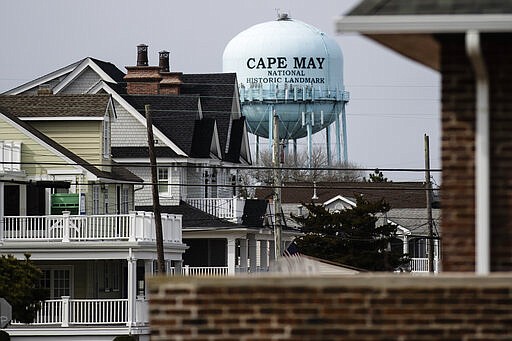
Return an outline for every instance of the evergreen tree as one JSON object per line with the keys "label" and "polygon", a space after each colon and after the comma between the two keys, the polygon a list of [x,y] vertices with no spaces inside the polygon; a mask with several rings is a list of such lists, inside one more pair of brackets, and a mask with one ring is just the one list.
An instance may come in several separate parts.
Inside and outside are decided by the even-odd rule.
{"label": "evergreen tree", "polygon": [[376,182],[374,183],[381,182],[390,182],[387,177],[384,177],[383,173],[379,169],[375,169],[374,172],[369,174],[369,179],[363,178],[363,181],[368,182]]}
{"label": "evergreen tree", "polygon": [[301,225],[304,235],[296,240],[299,251],[304,254],[372,271],[392,271],[409,260],[403,254],[400,247],[398,252],[390,247],[397,230],[396,224],[385,224],[377,226],[378,216],[388,212],[391,207],[382,199],[372,203],[359,194],[356,198],[356,207],[336,212],[330,212],[324,207],[320,205],[308,204],[304,205],[310,213],[303,217],[291,215],[293,219]]}
{"label": "evergreen tree", "polygon": [[13,255],[2,255],[0,258],[0,297],[4,298],[11,304],[13,319],[17,320],[24,323],[29,323],[33,321],[37,312],[41,306],[40,301],[46,298],[47,290],[37,288],[41,275],[41,271],[29,260],[29,255],[25,255],[26,260],[17,260]]}

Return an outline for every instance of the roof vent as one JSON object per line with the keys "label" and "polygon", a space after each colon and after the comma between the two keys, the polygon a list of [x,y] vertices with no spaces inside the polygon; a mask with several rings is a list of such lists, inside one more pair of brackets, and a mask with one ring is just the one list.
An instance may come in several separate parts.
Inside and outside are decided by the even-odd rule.
{"label": "roof vent", "polygon": [[50,84],[41,84],[40,86],[39,84],[37,91],[37,95],[41,96],[46,95],[52,95],[53,93],[53,92],[52,88]]}
{"label": "roof vent", "polygon": [[278,13],[278,18],[277,20],[279,21],[290,20],[289,14],[285,12],[281,13]]}

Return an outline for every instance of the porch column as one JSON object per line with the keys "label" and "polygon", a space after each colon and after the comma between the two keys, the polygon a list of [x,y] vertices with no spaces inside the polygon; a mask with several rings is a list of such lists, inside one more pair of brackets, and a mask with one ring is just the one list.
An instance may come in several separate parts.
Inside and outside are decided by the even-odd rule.
{"label": "porch column", "polygon": [[256,250],[256,242],[255,235],[253,234],[249,234],[248,237],[249,247],[249,251],[250,271],[253,273],[257,271],[257,264],[256,259],[257,261]]}
{"label": "porch column", "polygon": [[241,238],[240,240],[239,238],[240,246],[240,271],[243,272],[247,272],[247,245],[248,247],[247,239],[243,238]]}
{"label": "porch column", "polygon": [[19,188],[19,200],[20,200],[19,204],[19,208],[20,216],[26,216],[27,214],[27,186],[25,185],[20,185]]}
{"label": "porch column", "polygon": [[132,256],[131,248],[130,253],[127,259],[127,291],[128,305],[127,309],[128,314],[127,319],[127,326],[132,326],[135,321],[135,315],[136,293],[136,258]]}
{"label": "porch column", "polygon": [[260,240],[260,267],[264,270],[262,271],[267,271],[268,265],[268,241],[266,240]]}
{"label": "porch column", "polygon": [[268,241],[269,245],[269,260],[270,262],[275,261],[276,257],[275,256],[275,242],[274,240],[270,240]]}
{"label": "porch column", "polygon": [[234,238],[227,238],[227,255],[226,255],[228,271],[228,275],[234,275],[235,273],[236,243],[236,239]]}
{"label": "porch column", "polygon": [[4,211],[5,199],[4,197],[5,193],[4,188],[4,182],[0,182],[0,241],[4,239],[4,227],[5,229],[4,222]]}
{"label": "porch column", "polygon": [[409,252],[408,240],[408,236],[407,235],[403,235],[403,254],[408,254]]}
{"label": "porch column", "polygon": [[153,274],[153,260],[149,259],[145,259],[147,260],[144,260],[144,281],[145,297],[149,297],[148,287],[146,278],[148,277],[146,276],[152,276]]}

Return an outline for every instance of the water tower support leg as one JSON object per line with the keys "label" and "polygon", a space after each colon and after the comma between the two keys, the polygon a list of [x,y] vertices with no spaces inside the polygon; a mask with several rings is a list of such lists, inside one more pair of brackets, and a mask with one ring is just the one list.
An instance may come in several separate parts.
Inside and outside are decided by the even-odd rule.
{"label": "water tower support leg", "polygon": [[273,135],[273,123],[274,109],[272,105],[269,106],[268,119],[268,129],[269,133],[268,140],[269,151],[270,155],[272,155],[272,151]]}
{"label": "water tower support leg", "polygon": [[312,154],[313,150],[312,145],[312,127],[311,116],[307,123],[307,129],[308,149],[308,168],[312,169]]}
{"label": "water tower support leg", "polygon": [[297,139],[293,139],[293,155],[294,165],[297,165]]}
{"label": "water tower support leg", "polygon": [[326,126],[325,130],[326,138],[326,148],[327,160],[327,164],[330,168],[331,164],[331,147],[330,142],[331,144],[330,137],[330,126]]}
{"label": "water tower support leg", "polygon": [[346,103],[342,103],[342,110],[341,114],[342,120],[342,133],[343,153],[343,162],[346,163],[348,162],[348,156],[347,137],[346,117],[345,107]]}
{"label": "water tower support leg", "polygon": [[337,161],[341,164],[343,161],[341,155],[341,136],[340,121],[339,116],[340,115],[336,114],[335,126],[336,132],[336,145]]}
{"label": "water tower support leg", "polygon": [[259,147],[260,141],[259,136],[256,136],[256,152],[255,150],[256,156],[255,154],[256,158],[256,165],[259,165],[260,158]]}

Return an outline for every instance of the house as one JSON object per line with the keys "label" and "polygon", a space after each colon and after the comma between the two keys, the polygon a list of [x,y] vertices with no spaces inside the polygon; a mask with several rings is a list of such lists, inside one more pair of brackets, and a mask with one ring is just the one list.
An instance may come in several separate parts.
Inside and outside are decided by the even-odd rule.
{"label": "house", "polygon": [[512,74],[509,59],[512,52],[512,3],[508,1],[487,1],[443,0],[422,1],[396,0],[364,0],[344,16],[337,20],[338,33],[358,32],[424,65],[440,72],[442,80],[441,89],[442,115],[442,188],[441,195],[443,206],[443,270],[448,271],[476,272],[484,275],[492,271],[512,271],[512,219],[510,182],[512,175],[510,139],[512,123],[509,119],[512,108],[510,103]]}
{"label": "house", "polygon": [[[322,205],[331,212],[352,208],[356,206],[356,195],[362,195],[371,202],[383,199],[390,205],[391,209],[384,215],[379,218],[378,224],[391,223],[397,226],[397,239],[396,247],[402,247],[404,253],[411,257],[411,272],[428,272],[428,248],[429,230],[425,186],[420,182],[352,182],[326,183],[322,182],[314,183],[296,182],[298,183],[288,183],[283,186],[281,194],[283,215],[285,219],[285,225],[291,228],[299,228],[298,224],[291,217],[307,215],[307,210],[303,205],[312,203]],[[441,211],[437,201],[432,210],[434,233],[434,266],[436,273],[439,269],[441,228],[440,227],[440,215]],[[257,198],[266,198],[272,195],[271,190],[259,188],[256,192]]]}
{"label": "house", "polygon": [[[245,119],[241,114],[237,82],[235,73],[187,74],[171,71],[169,65],[169,53],[163,50],[159,54],[159,66],[148,66],[148,46],[138,45],[136,66],[126,66],[126,74],[110,63],[92,58],[86,58],[43,76],[6,92],[6,95],[18,97],[32,95],[42,91],[54,96],[73,94],[109,94],[116,108],[116,118],[111,121],[111,158],[147,183],[151,183],[146,126],[146,104],[152,113],[158,171],[159,197],[163,212],[184,212],[192,217],[199,215],[206,219],[200,226],[187,226],[183,231],[183,237],[190,245],[186,252],[185,260],[195,259],[193,265],[198,266],[197,261],[205,251],[204,244],[215,245],[215,253],[221,253],[214,258],[223,262],[206,261],[199,267],[209,267],[213,264],[222,264],[223,270],[232,273],[241,269],[255,269],[257,264],[267,264],[258,258],[262,253],[267,263],[272,259],[272,229],[266,226],[252,227],[242,224],[246,200],[239,195],[240,187],[239,168],[250,166],[251,160]],[[149,209],[152,204],[151,186],[142,185],[136,188],[134,199],[138,208]],[[284,233],[284,242],[289,244],[297,233]],[[249,256],[256,247],[257,251],[258,259]],[[247,253],[247,257],[239,257],[240,249],[242,254]],[[197,209],[192,212],[190,206]]]}
{"label": "house", "polygon": [[[27,252],[44,274],[39,284],[50,292],[33,324],[24,325],[14,321],[6,330],[14,339],[38,336],[40,340],[59,338],[74,338],[92,340],[112,340],[116,335],[137,334],[142,340],[149,339],[145,275],[153,273],[156,252],[153,212],[134,211],[134,190],[143,180],[113,161],[110,155],[110,123],[115,117],[115,105],[108,94],[41,96],[0,96],[1,165],[0,172],[0,254],[11,254],[22,260]],[[181,216],[166,214],[162,219],[164,235],[164,255],[169,265],[180,263],[186,248],[181,239]]]}

